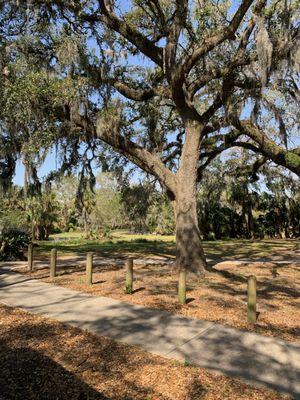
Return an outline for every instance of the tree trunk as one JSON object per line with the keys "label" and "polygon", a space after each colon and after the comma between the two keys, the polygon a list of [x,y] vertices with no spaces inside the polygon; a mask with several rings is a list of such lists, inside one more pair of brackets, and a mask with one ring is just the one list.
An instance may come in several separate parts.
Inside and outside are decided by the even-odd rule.
{"label": "tree trunk", "polygon": [[278,238],[282,238],[281,233],[282,231],[281,226],[280,211],[278,207],[275,207],[274,211],[275,215],[275,225],[276,237]]}
{"label": "tree trunk", "polygon": [[248,237],[249,239],[253,239],[255,235],[254,221],[253,217],[252,208],[252,203],[250,198],[249,197],[249,192],[247,195],[246,205],[247,203],[247,223]]}
{"label": "tree trunk", "polygon": [[87,212],[85,206],[83,209],[83,216],[84,226],[85,238],[89,238],[90,234],[89,236],[88,222],[87,217]]}
{"label": "tree trunk", "polygon": [[176,263],[179,270],[184,270],[191,272],[200,276],[205,274],[206,262],[204,252],[202,246],[200,232],[198,224],[197,211],[197,200],[196,196],[197,186],[197,175],[201,137],[201,126],[198,122],[187,120],[185,124],[186,130],[186,134],[184,146],[182,152],[181,163],[177,175],[177,186],[175,196],[175,205],[174,209],[175,213],[176,229]]}
{"label": "tree trunk", "polygon": [[255,235],[254,219],[253,218],[252,208],[250,204],[249,203],[248,212],[248,226],[249,238],[253,239]]}
{"label": "tree trunk", "polygon": [[246,224],[247,232],[247,236],[249,239],[253,239],[254,237],[255,232],[254,231],[254,222],[252,210],[252,199],[248,189],[248,185],[249,184],[245,183],[245,190],[244,192],[245,198],[244,202],[245,206],[245,212],[247,216]]}
{"label": "tree trunk", "polygon": [[[186,270],[187,272],[191,272],[200,276],[205,274],[206,262],[201,240],[200,232],[198,224],[196,205],[196,196],[191,196],[188,200],[179,196],[177,197],[175,205],[176,210],[175,214],[176,224],[176,263],[179,270]],[[178,188],[180,191],[180,184]]]}

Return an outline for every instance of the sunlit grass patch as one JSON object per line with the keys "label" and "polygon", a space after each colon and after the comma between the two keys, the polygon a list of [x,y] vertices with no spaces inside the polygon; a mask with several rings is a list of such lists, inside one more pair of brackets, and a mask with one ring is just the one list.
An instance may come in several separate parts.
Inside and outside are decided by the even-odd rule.
{"label": "sunlit grass patch", "polygon": [[[124,257],[128,256],[145,257],[162,256],[175,257],[175,235],[136,234],[123,230],[117,230],[112,232],[111,238],[105,239],[89,240],[85,239],[82,232],[72,232],[56,234],[51,236],[49,241],[42,241],[38,242],[37,252],[40,254],[47,254],[51,248],[56,248],[59,252],[68,254],[77,253],[94,252],[102,256],[108,257]],[[263,258],[270,260],[284,260],[286,256],[291,256],[289,253],[299,244],[299,240],[269,239],[261,240],[230,239],[228,240],[204,241],[203,244],[205,252],[208,258],[213,260],[224,259],[251,259],[253,260]]]}

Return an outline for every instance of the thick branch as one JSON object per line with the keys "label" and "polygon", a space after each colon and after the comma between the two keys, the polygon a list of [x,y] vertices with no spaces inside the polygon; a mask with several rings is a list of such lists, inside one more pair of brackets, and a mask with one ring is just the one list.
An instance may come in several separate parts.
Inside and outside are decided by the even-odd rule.
{"label": "thick branch", "polygon": [[154,62],[158,65],[162,67],[163,65],[162,49],[153,44],[149,39],[142,34],[134,27],[129,24],[123,20],[119,19],[113,11],[108,9],[104,0],[99,0],[101,15],[95,18],[95,14],[89,15],[85,15],[84,19],[90,22],[94,22],[98,20],[102,22],[110,28],[117,32],[133,44],[144,54],[148,57]]}
{"label": "thick branch", "polygon": [[187,10],[188,0],[176,0],[176,10],[174,15],[174,19],[172,24],[165,49],[165,66],[167,69],[167,74],[171,79],[172,72],[178,68],[176,65],[176,54],[180,33],[185,25],[187,14]]}
{"label": "thick branch", "polygon": [[268,158],[277,164],[285,167],[299,176],[300,176],[300,156],[297,149],[293,150],[286,150],[282,148],[274,141],[267,136],[267,134],[257,127],[249,120],[245,120],[241,121],[237,119],[231,122],[239,131],[252,139],[259,147],[261,154]]}
{"label": "thick branch", "polygon": [[118,92],[125,96],[126,98],[137,101],[144,101],[149,100],[154,97],[157,96],[163,96],[170,97],[170,93],[169,95],[167,95],[168,91],[168,88],[162,87],[162,86],[154,88],[142,89],[139,90],[131,88],[131,87],[124,83],[119,81],[115,81],[117,82],[112,82],[113,86],[118,90]]}
{"label": "thick branch", "polygon": [[[116,150],[142,169],[158,178],[160,182],[166,186],[171,192],[175,193],[176,189],[176,177],[163,163],[159,157],[138,145],[129,139],[124,137],[110,129],[103,129],[99,120],[96,122],[96,126],[88,117],[73,113],[72,118],[72,123],[84,130],[91,137],[97,137],[114,148]],[[61,117],[66,118],[65,111],[61,109]]]}
{"label": "thick branch", "polygon": [[165,32],[167,29],[167,24],[164,13],[159,2],[159,0],[150,0],[149,3],[149,7],[152,9],[151,5],[153,4],[156,11],[156,13],[158,20],[159,20],[161,29],[163,29]]}
{"label": "thick branch", "polygon": [[138,145],[129,139],[118,134],[104,130],[100,127],[98,122],[96,127],[96,131],[97,137],[113,147],[120,153],[124,155],[145,171],[157,177],[161,183],[162,183],[171,191],[175,194],[176,186],[176,179],[174,174],[167,168],[156,154],[152,154],[147,150]]}

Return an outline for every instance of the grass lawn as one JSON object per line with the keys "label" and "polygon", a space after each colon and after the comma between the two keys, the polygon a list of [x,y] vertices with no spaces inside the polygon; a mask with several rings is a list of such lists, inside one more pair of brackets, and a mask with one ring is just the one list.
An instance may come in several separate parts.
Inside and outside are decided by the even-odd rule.
{"label": "grass lawn", "polygon": [[[119,230],[113,232],[111,239],[95,240],[85,240],[81,232],[71,232],[51,235],[50,240],[38,242],[37,252],[41,255],[49,254],[48,253],[52,247],[63,253],[83,253],[91,251],[103,256],[112,257],[141,256],[145,257],[158,256],[162,256],[175,257],[175,236],[171,235],[136,234],[132,234],[126,231]],[[275,260],[284,260],[289,258],[293,250],[300,242],[295,240],[278,240],[274,239],[253,241],[242,239],[230,240],[206,241],[203,242],[206,255],[210,259],[215,260],[224,259],[249,258],[254,259],[265,258],[270,261]]]}
{"label": "grass lawn", "polygon": [[269,390],[250,387],[239,380],[211,373],[203,369],[182,364],[152,355],[137,348],[87,333],[75,328],[69,327],[61,323],[0,304],[0,375],[1,399],[10,400],[54,400],[185,400],[189,399],[198,400],[277,400],[290,398]]}
{"label": "grass lawn", "polygon": [[[67,238],[45,242],[40,243],[35,256],[35,270],[30,274],[33,278],[96,295],[111,297],[132,303],[165,310],[192,318],[204,319],[293,341],[300,341],[299,313],[300,305],[299,298],[300,272],[300,264],[295,262],[296,253],[292,250],[298,245],[294,240],[265,240],[256,242],[241,240],[206,242],[205,247],[207,257],[213,260],[214,272],[209,274],[203,279],[188,278],[188,304],[181,306],[177,300],[177,271],[169,264],[164,263],[157,256],[174,256],[174,237],[159,237],[152,235],[130,235],[125,232],[115,232],[112,240],[90,242],[79,238]],[[258,282],[258,321],[254,326],[248,325],[246,318],[246,306],[247,276],[255,274]],[[156,261],[151,264],[136,262],[134,268],[134,292],[131,296],[124,293],[125,276],[124,261],[118,262],[113,257],[126,258],[129,254],[144,259],[156,257]],[[93,286],[85,285],[85,251],[94,251]],[[49,249],[55,247],[59,250],[57,276],[52,282],[49,277]],[[274,260],[293,260],[294,262],[275,264]],[[242,263],[233,260],[242,259],[254,260]],[[20,272],[27,274],[27,269],[23,268]],[[257,261],[262,257],[263,261]]]}

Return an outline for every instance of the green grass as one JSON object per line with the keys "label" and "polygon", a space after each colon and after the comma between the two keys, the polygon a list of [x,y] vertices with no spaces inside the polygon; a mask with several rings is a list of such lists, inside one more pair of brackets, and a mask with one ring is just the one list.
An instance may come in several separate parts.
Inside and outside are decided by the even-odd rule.
{"label": "green grass", "polygon": [[134,239],[122,240],[118,239],[108,240],[97,240],[75,239],[60,241],[44,241],[38,242],[39,247],[37,249],[39,253],[49,252],[51,248],[56,248],[59,252],[68,253],[75,253],[94,252],[107,257],[111,256],[134,255],[161,255],[168,256],[174,254],[175,246],[174,242],[167,242],[150,240],[142,241],[140,237],[139,239]]}
{"label": "green grass", "polygon": [[[49,253],[51,248],[55,248],[62,253],[83,253],[91,251],[107,257],[138,256],[175,256],[175,236],[171,235],[133,234],[123,230],[117,230],[112,233],[111,239],[95,240],[85,240],[81,232],[71,232],[51,235],[50,240],[37,242],[38,246],[37,250],[40,254]],[[295,240],[279,240],[273,239],[252,241],[244,239],[237,239],[233,240],[203,241],[205,252],[208,258],[215,259],[224,259],[247,258],[254,260],[258,258],[279,259],[285,260],[286,256],[286,252],[293,249],[300,242]]]}
{"label": "green grass", "polygon": [[75,239],[79,239],[83,238],[83,233],[81,232],[63,232],[61,233],[50,235],[50,239],[53,240],[61,240],[65,239],[68,240]]}

